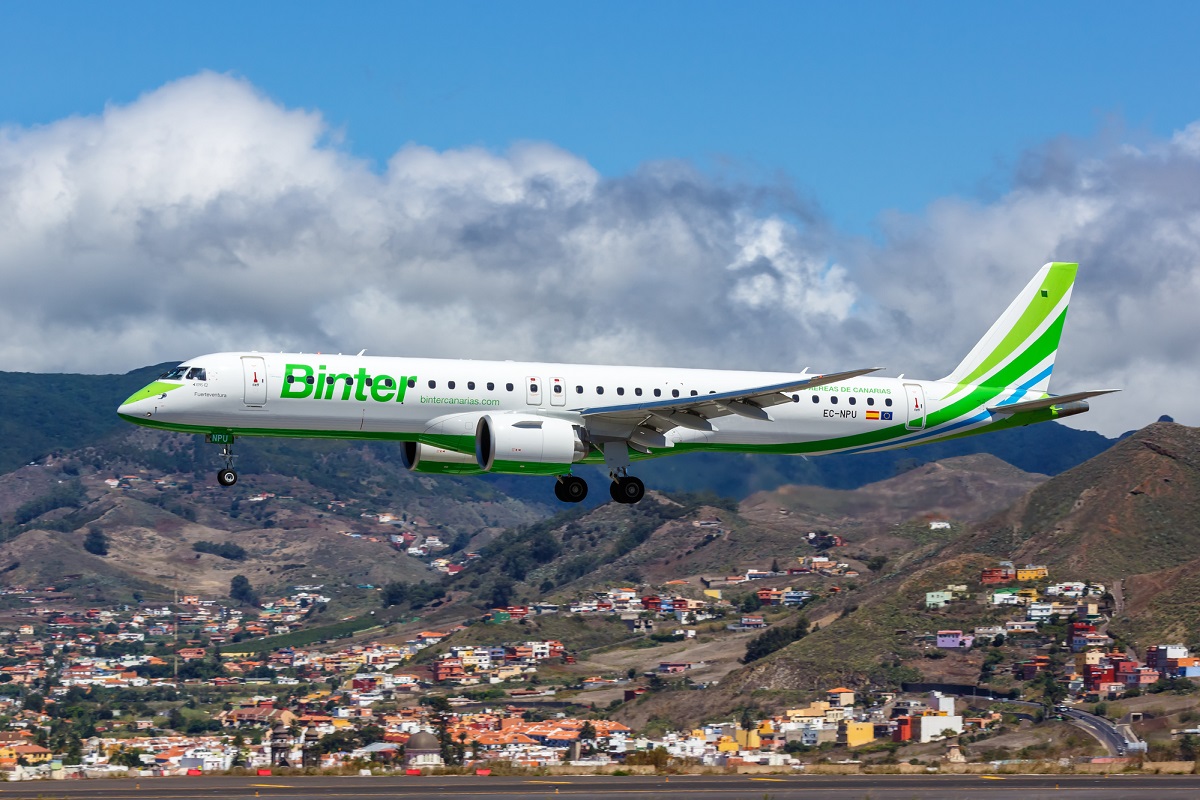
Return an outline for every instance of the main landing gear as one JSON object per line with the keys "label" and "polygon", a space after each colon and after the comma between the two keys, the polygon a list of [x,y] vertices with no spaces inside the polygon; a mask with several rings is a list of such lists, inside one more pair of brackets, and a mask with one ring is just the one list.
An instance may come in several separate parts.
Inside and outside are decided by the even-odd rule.
{"label": "main landing gear", "polygon": [[235,456],[232,450],[232,442],[223,445],[221,452],[221,456],[225,462],[225,467],[219,470],[217,474],[218,483],[222,486],[226,487],[233,486],[237,481],[238,477],[236,472],[233,467],[233,463]]}
{"label": "main landing gear", "polygon": [[641,480],[633,476],[615,476],[610,486],[610,495],[614,501],[624,504],[634,504],[640,501],[645,493],[645,487]]}
{"label": "main landing gear", "polygon": [[587,497],[588,487],[584,479],[571,475],[564,475],[557,479],[554,489],[555,495],[560,501],[570,503],[578,503]]}

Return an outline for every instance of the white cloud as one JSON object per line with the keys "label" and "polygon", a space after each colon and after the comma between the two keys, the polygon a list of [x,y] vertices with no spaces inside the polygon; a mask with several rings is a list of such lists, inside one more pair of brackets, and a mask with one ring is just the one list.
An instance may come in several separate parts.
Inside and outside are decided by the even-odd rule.
{"label": "white cloud", "polygon": [[1083,422],[1113,434],[1167,412],[1196,425],[1188,393],[1199,390],[1193,311],[1200,300],[1200,122],[1153,146],[1088,155],[1077,145],[1056,143],[1027,159],[1011,192],[990,203],[944,198],[918,216],[886,216],[881,243],[838,237],[776,187],[729,185],[678,163],[649,163],[631,175],[603,179],[585,160],[546,143],[520,143],[504,153],[405,146],[378,172],[342,150],[320,113],[284,108],[239,79],[207,73],[177,81],[97,116],[65,119],[43,127],[0,129],[0,326],[0,369],[112,371],[223,349],[358,351],[422,355],[781,369],[834,369],[878,365],[931,377],[948,372],[1039,265],[1054,258],[1083,262],[1054,388],[1126,388],[1116,399],[1099,399]]}

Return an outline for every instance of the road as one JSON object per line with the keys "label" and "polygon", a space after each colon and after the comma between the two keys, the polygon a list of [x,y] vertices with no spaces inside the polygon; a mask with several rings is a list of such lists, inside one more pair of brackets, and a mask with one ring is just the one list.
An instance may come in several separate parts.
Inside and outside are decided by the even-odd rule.
{"label": "road", "polygon": [[[1116,756],[1126,755],[1129,742],[1113,723],[1105,718],[1068,706],[1057,706],[1055,713],[1061,714],[1065,721],[1075,725],[1096,738],[1107,750],[1109,755]],[[1040,710],[1044,708],[1040,703],[1015,700],[1006,700],[1002,702],[1022,707]]]}
{"label": "road", "polygon": [[1108,750],[1110,755],[1125,755],[1128,748],[1128,743],[1125,736],[1119,732],[1116,726],[1106,719],[1075,708],[1060,706],[1057,711],[1067,720],[1089,732],[1103,744]]}
{"label": "road", "polygon": [[1193,800],[1200,795],[1200,776],[1117,775],[1107,776],[1001,776],[991,775],[901,776],[897,775],[851,776],[790,775],[752,776],[508,777],[449,776],[443,777],[304,777],[232,778],[210,777],[7,783],[0,787],[0,798],[29,798],[75,800],[124,800],[131,798],[150,800],[306,800],[310,798],[337,798],[341,800],[388,798],[453,798],[457,800],[484,800],[488,798],[571,798],[575,800],[598,800],[628,796],[637,800],[668,798],[728,800],[977,800],[1056,800],[1070,796],[1096,800]]}

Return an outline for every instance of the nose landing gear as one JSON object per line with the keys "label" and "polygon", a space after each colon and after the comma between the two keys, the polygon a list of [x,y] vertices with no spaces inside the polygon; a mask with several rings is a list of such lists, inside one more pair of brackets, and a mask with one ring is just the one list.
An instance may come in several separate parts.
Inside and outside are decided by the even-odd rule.
{"label": "nose landing gear", "polygon": [[219,484],[224,487],[232,486],[237,483],[238,476],[233,466],[234,460],[236,456],[233,452],[233,437],[231,436],[223,444],[222,449],[220,454],[225,463],[225,467],[219,470],[217,474],[217,479]]}

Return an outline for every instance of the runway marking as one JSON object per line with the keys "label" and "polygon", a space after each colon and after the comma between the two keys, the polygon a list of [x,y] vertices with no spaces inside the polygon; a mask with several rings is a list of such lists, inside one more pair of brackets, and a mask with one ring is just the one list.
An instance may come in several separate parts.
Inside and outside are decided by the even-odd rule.
{"label": "runway marking", "polygon": [[986,780],[1006,780],[1006,778],[998,776],[984,775],[980,775],[981,779]]}
{"label": "runway marking", "polygon": [[564,781],[531,780],[527,780],[526,783],[533,784],[558,785],[571,785],[570,782]]}
{"label": "runway marking", "polygon": [[252,788],[297,788],[292,785],[268,784],[248,784]]}
{"label": "runway marking", "polygon": [[760,778],[750,778],[749,780],[753,781],[770,782],[787,782],[786,779],[772,778]]}

